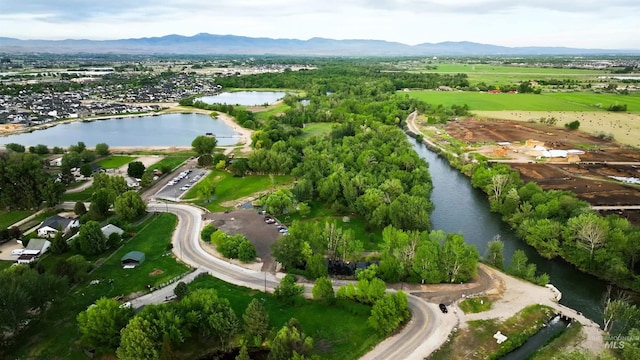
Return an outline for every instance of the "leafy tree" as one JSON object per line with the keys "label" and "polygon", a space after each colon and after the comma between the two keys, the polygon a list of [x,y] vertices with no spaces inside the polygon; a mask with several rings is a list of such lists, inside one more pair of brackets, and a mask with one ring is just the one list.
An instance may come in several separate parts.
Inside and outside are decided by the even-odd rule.
{"label": "leafy tree", "polygon": [[92,169],[90,164],[82,164],[80,167],[80,174],[85,177],[90,177],[92,174]]}
{"label": "leafy tree", "polygon": [[199,186],[198,190],[200,198],[206,203],[208,203],[214,195],[216,190],[216,188],[215,184],[211,178],[205,178],[197,185]]}
{"label": "leafy tree", "polygon": [[74,152],[81,153],[85,151],[86,149],[86,144],[83,142],[77,142],[77,144],[75,145],[70,145],[68,149],[69,152]]}
{"label": "leafy tree", "polygon": [[250,360],[250,359],[246,345],[243,345],[240,350],[239,354],[236,356],[235,360]]}
{"label": "leafy tree", "polygon": [[208,224],[202,229],[201,234],[201,239],[204,241],[210,242],[211,240],[211,235],[217,230],[212,224]]}
{"label": "leafy tree", "polygon": [[577,130],[580,126],[580,122],[577,120],[565,124],[565,128],[569,129],[570,130]]}
{"label": "leafy tree", "polygon": [[178,283],[174,289],[174,293],[178,299],[182,299],[183,298],[189,294],[189,289],[187,285],[187,284],[182,281]]}
{"label": "leafy tree", "polygon": [[495,238],[488,243],[487,254],[485,258],[488,263],[493,266],[499,269],[502,269],[504,265],[504,244],[497,234]]}
{"label": "leafy tree", "polygon": [[286,189],[280,189],[266,196],[264,200],[264,204],[267,212],[277,215],[282,214],[287,210],[292,209],[294,203],[294,199],[293,195],[290,190]]}
{"label": "leafy tree", "polygon": [[89,212],[91,218],[96,219],[103,219],[107,217],[109,210],[113,203],[115,199],[115,194],[113,190],[104,188],[100,188],[92,194],[90,207]]}
{"label": "leafy tree", "polygon": [[592,263],[595,250],[604,246],[607,240],[607,236],[609,231],[609,227],[606,221],[597,215],[592,213],[584,213],[576,217],[569,219],[566,226],[564,238],[568,240],[575,240],[577,245],[589,252],[589,266]]}
{"label": "leafy tree", "polygon": [[278,237],[271,247],[274,258],[286,269],[290,269],[301,268],[304,264],[304,260],[308,258],[311,254],[311,249],[308,243],[303,240],[302,237],[297,235],[292,232],[289,236],[284,236]]}
{"label": "leafy tree", "polygon": [[269,316],[263,304],[260,300],[254,298],[249,304],[243,315],[244,331],[248,339],[253,342],[254,346],[259,346],[267,335],[269,330]]}
{"label": "leafy tree", "polygon": [[151,186],[153,181],[153,178],[151,173],[147,172],[145,172],[140,179],[141,179],[140,184],[141,187],[143,188],[147,188]]}
{"label": "leafy tree", "polygon": [[74,151],[70,151],[65,154],[62,157],[61,165],[63,169],[69,169],[76,168],[80,167],[83,163],[83,159],[79,152]]}
{"label": "leafy tree", "polygon": [[99,143],[95,145],[95,150],[98,156],[108,156],[110,153],[109,149],[109,145],[105,143]]}
{"label": "leafy tree", "polygon": [[217,145],[217,141],[215,137],[202,135],[196,137],[192,142],[192,147],[194,152],[195,152],[200,156],[205,154],[210,155],[213,151]]}
{"label": "leafy tree", "polygon": [[54,181],[51,177],[43,182],[40,186],[40,190],[42,198],[46,202],[48,207],[53,207],[59,204],[62,198],[62,196],[66,190],[64,184],[60,182]]}
{"label": "leafy tree", "polygon": [[280,300],[286,303],[290,304],[294,302],[296,298],[302,294],[304,290],[304,286],[296,284],[297,281],[295,276],[291,274],[286,274],[282,279],[279,285],[274,289],[274,295]]}
{"label": "leafy tree", "polygon": [[[224,349],[226,341],[232,337],[238,330],[239,326],[237,318],[227,299],[219,298],[214,289],[200,289],[193,291],[180,301],[180,311],[183,313],[186,320],[186,329],[198,334],[202,337],[212,336],[217,337]],[[198,314],[196,317],[191,314]]]}
{"label": "leafy tree", "polygon": [[328,268],[326,260],[322,254],[313,254],[307,259],[306,268],[306,274],[309,278],[314,279],[321,278],[328,275]]}
{"label": "leafy tree", "polygon": [[410,315],[407,297],[401,290],[394,294],[389,293],[375,303],[372,309],[371,314],[368,320],[368,324],[377,331],[380,335],[385,336],[391,334],[400,324],[409,319]]}
{"label": "leafy tree", "polygon": [[121,338],[120,345],[117,350],[118,359],[127,360],[154,360],[159,359],[160,353],[153,334],[150,330],[154,328],[151,322],[141,316],[134,317],[120,333]]}
{"label": "leafy tree", "polygon": [[118,197],[115,202],[115,213],[121,218],[127,221],[131,221],[142,215],[146,212],[146,205],[137,191],[132,190],[126,192]]}
{"label": "leafy tree", "polygon": [[87,210],[85,205],[84,202],[80,201],[77,201],[74,206],[74,212],[77,216],[81,216],[87,213]]}
{"label": "leafy tree", "polygon": [[5,145],[6,150],[7,149],[18,153],[24,153],[25,151],[25,147],[22,145],[15,143],[9,143]]}
{"label": "leafy tree", "polygon": [[44,155],[49,154],[49,150],[47,146],[42,144],[38,144],[38,145],[30,147],[29,150],[30,153],[32,153],[40,155]]}
{"label": "leafy tree", "polygon": [[335,301],[335,296],[331,279],[327,277],[321,277],[316,279],[312,290],[312,294],[314,299],[319,301],[331,304]]}
{"label": "leafy tree", "polygon": [[255,247],[248,239],[244,238],[238,245],[238,259],[245,263],[254,261],[257,255]]}
{"label": "leafy tree", "polygon": [[248,171],[250,170],[247,159],[241,158],[237,158],[235,159],[234,159],[229,167],[229,169],[234,176],[241,177],[245,176]]}
{"label": "leafy tree", "polygon": [[120,234],[113,232],[115,233],[112,233],[108,236],[107,243],[108,248],[114,249],[115,248],[119,245],[122,240],[122,238]]}
{"label": "leafy tree", "polygon": [[48,205],[52,206],[58,203],[65,186],[60,183],[56,183],[51,175],[45,172],[40,159],[37,155],[27,153],[5,152],[0,152],[0,207],[12,209],[27,209],[38,208],[43,201],[47,201]]}
{"label": "leafy tree", "polygon": [[89,221],[80,227],[78,235],[73,244],[80,253],[87,255],[95,255],[101,253],[107,249],[107,240],[101,229],[100,224],[96,221]]}
{"label": "leafy tree", "polygon": [[299,359],[311,356],[313,353],[313,339],[305,334],[302,330],[298,321],[293,317],[284,327],[280,329],[271,343],[270,350],[268,357],[269,360],[287,360],[292,359],[298,356]]}
{"label": "leafy tree", "polygon": [[203,167],[211,166],[213,163],[213,159],[211,155],[209,154],[204,154],[199,156],[197,162],[198,162],[198,166]]}
{"label": "leafy tree", "polygon": [[91,306],[86,310],[81,312],[77,317],[78,326],[81,334],[79,342],[84,346],[91,349],[96,349],[110,352],[116,350],[120,343],[120,332],[129,322],[134,315],[134,310],[126,307],[122,307],[120,303],[115,300],[107,298],[102,298],[96,301],[95,306]]}
{"label": "leafy tree", "polygon": [[135,178],[137,179],[142,177],[143,176],[146,169],[143,163],[139,161],[133,161],[128,164],[127,173],[130,177]]}
{"label": "leafy tree", "polygon": [[51,243],[51,249],[50,249],[53,254],[61,254],[65,252],[69,249],[67,242],[64,238],[62,232],[58,231],[59,232],[56,232],[54,237]]}

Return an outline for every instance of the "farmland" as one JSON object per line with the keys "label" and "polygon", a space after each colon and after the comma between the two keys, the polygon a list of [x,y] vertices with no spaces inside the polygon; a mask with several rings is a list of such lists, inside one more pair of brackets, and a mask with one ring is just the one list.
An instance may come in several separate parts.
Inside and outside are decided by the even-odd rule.
{"label": "farmland", "polygon": [[480,92],[466,92],[426,91],[413,91],[408,94],[415,98],[434,105],[441,104],[446,107],[453,105],[468,105],[471,111],[477,110],[484,111],[504,111],[508,110],[531,111],[596,111],[605,109],[611,105],[620,104],[627,104],[629,112],[640,112],[640,95],[599,94],[582,92],[574,93],[512,94],[505,93],[495,94]]}

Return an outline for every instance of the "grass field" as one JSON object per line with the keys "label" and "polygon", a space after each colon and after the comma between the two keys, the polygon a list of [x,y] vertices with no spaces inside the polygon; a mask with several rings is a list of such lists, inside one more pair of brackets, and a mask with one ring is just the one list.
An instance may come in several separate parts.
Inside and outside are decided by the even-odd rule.
{"label": "grass field", "polygon": [[370,307],[360,304],[346,302],[344,306],[328,306],[306,299],[302,304],[295,306],[285,306],[278,302],[274,296],[247,288],[236,286],[210,276],[196,278],[189,286],[191,289],[204,288],[213,288],[217,290],[219,296],[228,299],[236,314],[240,319],[249,303],[255,298],[262,300],[269,314],[270,327],[279,329],[292,317],[298,319],[304,332],[313,338],[316,350],[322,359],[358,359],[374,346],[381,340],[371,328],[365,324],[370,312]]}
{"label": "grass field", "polygon": [[291,108],[287,105],[283,103],[279,103],[279,104],[267,110],[263,111],[255,111],[254,113],[256,117],[256,119],[262,122],[268,119],[273,115],[282,113]]}
{"label": "grass field", "polygon": [[434,64],[438,69],[417,69],[413,71],[432,73],[466,73],[471,84],[482,82],[489,84],[512,83],[527,80],[568,79],[577,80],[582,80],[595,79],[599,76],[607,75],[605,71],[578,69],[544,68],[483,64]]}
{"label": "grass field", "polygon": [[135,157],[114,155],[107,158],[101,160],[95,163],[105,169],[111,169],[118,168],[136,159]]}
{"label": "grass field", "polygon": [[93,186],[91,186],[79,192],[69,193],[65,193],[62,197],[62,201],[89,201],[92,195],[95,190]]}
{"label": "grass field", "polygon": [[[73,341],[77,335],[76,316],[101,297],[112,297],[146,290],[147,285],[157,285],[187,271],[187,266],[180,263],[172,256],[165,256],[168,252],[167,247],[171,240],[172,233],[178,220],[173,214],[161,214],[151,218],[144,224],[139,232],[120,249],[106,259],[103,265],[90,274],[86,282],[80,285],[65,297],[52,305],[43,318],[31,327],[29,337],[20,343],[12,354],[19,358],[60,359],[86,359],[86,356],[75,347]],[[144,251],[147,259],[139,268],[124,270],[120,265],[120,257],[132,250]],[[87,284],[94,279],[104,280],[96,286]],[[155,268],[164,271],[156,276],[149,275]],[[115,279],[111,286],[107,281],[108,279]]]}
{"label": "grass field", "polygon": [[331,132],[333,124],[331,123],[310,123],[305,125],[303,129],[303,137],[323,136]]}
{"label": "grass field", "polygon": [[221,211],[232,207],[224,205],[225,202],[240,199],[262,191],[276,188],[286,184],[290,184],[292,180],[291,176],[272,176],[264,175],[248,176],[240,178],[223,171],[214,170],[207,178],[212,180],[216,187],[215,196],[214,200],[207,204],[203,204],[199,197],[200,182],[193,187],[185,194],[184,199],[190,199],[212,211]]}
{"label": "grass field", "polygon": [[163,167],[163,166],[167,166],[171,167],[172,170],[177,168],[178,167],[185,161],[190,157],[186,156],[167,156],[153,165],[148,167],[146,170],[147,172],[151,172],[155,169],[159,169]]}
{"label": "grass field", "polygon": [[460,302],[459,306],[462,311],[466,314],[483,312],[489,310],[491,307],[491,301],[486,297],[476,297],[470,298],[464,300]]}
{"label": "grass field", "polygon": [[10,267],[16,262],[14,261],[9,261],[11,260],[6,261],[4,260],[0,260],[0,271],[1,271]]}
{"label": "grass field", "polygon": [[446,107],[453,105],[468,105],[470,110],[495,111],[511,110],[532,111],[598,111],[614,104],[628,104],[628,111],[640,111],[640,95],[595,94],[591,93],[560,93],[528,94],[493,94],[478,92],[452,92],[430,91],[413,91],[408,94],[415,98],[434,105],[442,104]]}
{"label": "grass field", "polygon": [[0,229],[8,228],[15,223],[25,218],[34,213],[33,211],[25,210],[15,210],[13,211],[0,211]]}

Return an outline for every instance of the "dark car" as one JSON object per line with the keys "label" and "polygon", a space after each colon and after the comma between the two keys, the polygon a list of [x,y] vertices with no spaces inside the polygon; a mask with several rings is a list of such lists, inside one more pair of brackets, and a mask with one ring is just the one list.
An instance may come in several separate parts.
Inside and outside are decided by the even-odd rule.
{"label": "dark car", "polygon": [[448,311],[445,305],[441,303],[440,305],[439,303],[439,307],[442,312],[443,313],[447,313]]}

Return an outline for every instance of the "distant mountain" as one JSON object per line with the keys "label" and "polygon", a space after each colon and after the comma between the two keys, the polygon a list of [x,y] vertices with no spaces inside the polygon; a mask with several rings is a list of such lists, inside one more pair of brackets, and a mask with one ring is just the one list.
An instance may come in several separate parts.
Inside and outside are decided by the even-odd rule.
{"label": "distant mountain", "polygon": [[0,53],[103,53],[126,54],[185,54],[250,55],[304,55],[327,56],[427,56],[455,55],[462,56],[485,55],[640,55],[640,50],[583,49],[560,47],[508,47],[468,42],[453,42],[427,43],[411,46],[401,43],[376,40],[339,40],[320,38],[313,38],[308,40],[257,38],[229,35],[218,35],[203,33],[192,36],[172,35],[156,37],[113,40],[93,40],[79,39],[57,40],[24,40],[0,37]]}

